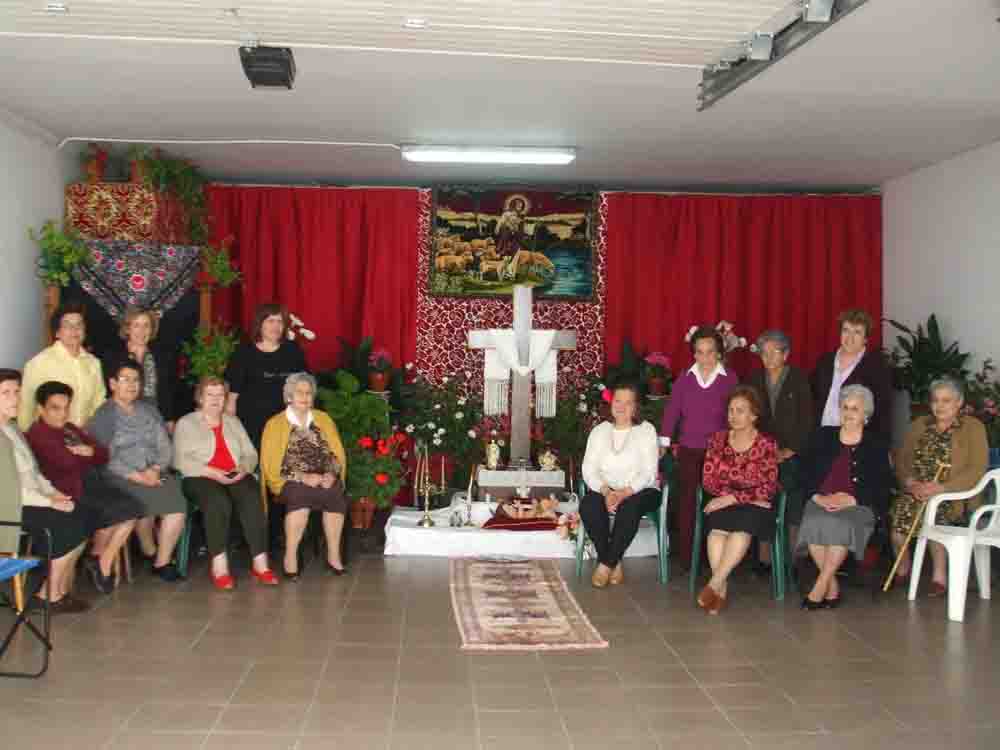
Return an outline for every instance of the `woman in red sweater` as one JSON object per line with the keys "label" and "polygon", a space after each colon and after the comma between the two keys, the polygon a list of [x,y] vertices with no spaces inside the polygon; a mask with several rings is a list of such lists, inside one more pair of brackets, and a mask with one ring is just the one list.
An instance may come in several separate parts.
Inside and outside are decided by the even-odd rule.
{"label": "woman in red sweater", "polygon": [[713,575],[698,597],[698,604],[712,614],[717,614],[726,605],[728,577],[745,556],[753,537],[770,540],[775,530],[775,511],[772,505],[772,497],[778,489],[778,444],[772,436],[758,432],[756,424],[762,410],[761,396],[752,386],[738,386],[730,394],[727,401],[728,430],[715,433],[708,441],[702,479],[705,491],[715,497],[705,505],[708,555]]}
{"label": "woman in red sweater", "polygon": [[35,398],[40,410],[39,418],[24,435],[44,476],[61,492],[71,497],[86,513],[88,531],[94,531],[90,554],[84,557],[84,564],[99,593],[110,594],[114,587],[111,575],[115,559],[134,528],[137,519],[143,515],[142,506],[130,497],[103,482],[94,468],[106,464],[110,458],[107,449],[79,427],[68,421],[74,391],[68,384],[48,380],[35,391]]}

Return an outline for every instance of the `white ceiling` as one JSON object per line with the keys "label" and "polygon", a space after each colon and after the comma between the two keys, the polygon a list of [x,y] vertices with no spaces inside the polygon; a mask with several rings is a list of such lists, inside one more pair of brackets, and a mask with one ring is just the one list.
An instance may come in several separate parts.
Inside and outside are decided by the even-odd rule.
{"label": "white ceiling", "polygon": [[[658,188],[736,187],[827,188],[869,186],[1000,138],[999,0],[873,0],[705,112],[695,112],[699,66],[772,16],[785,0],[577,0],[573,2],[519,0],[411,2],[364,0],[269,2],[158,0],[67,0],[69,15],[46,15],[43,0],[6,0],[0,4],[0,105],[62,138],[185,139],[269,139],[382,143],[431,143],[577,146],[579,160],[568,168],[447,167],[407,165],[392,146],[268,145],[167,146],[170,151],[191,156],[213,177],[256,181],[411,184],[464,180],[501,180]],[[293,46],[299,72],[293,92],[251,91],[239,65],[236,46],[247,31],[256,32],[263,43]],[[403,20],[426,18],[424,31],[403,29]],[[239,4],[239,24],[221,10]]]}

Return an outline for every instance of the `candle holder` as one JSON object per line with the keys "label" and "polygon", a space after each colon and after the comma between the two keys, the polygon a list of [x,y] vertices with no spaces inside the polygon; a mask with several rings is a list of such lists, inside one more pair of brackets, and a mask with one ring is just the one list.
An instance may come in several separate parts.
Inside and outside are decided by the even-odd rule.
{"label": "candle holder", "polygon": [[[430,513],[430,497],[432,493],[445,492],[446,488],[443,481],[441,487],[434,485],[430,479],[430,467],[429,452],[425,445],[423,456],[417,447],[418,457],[416,488],[418,494],[424,494],[424,513],[417,526],[423,528],[430,528],[436,525]],[[442,477],[444,472],[442,467]]]}

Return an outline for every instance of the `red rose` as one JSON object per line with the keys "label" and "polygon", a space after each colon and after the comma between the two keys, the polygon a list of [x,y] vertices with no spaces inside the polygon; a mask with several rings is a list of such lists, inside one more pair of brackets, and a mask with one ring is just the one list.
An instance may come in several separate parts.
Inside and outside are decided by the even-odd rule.
{"label": "red rose", "polygon": [[358,440],[358,446],[364,449],[369,449],[373,447],[374,443],[372,438],[368,436],[364,436]]}
{"label": "red rose", "polygon": [[374,475],[374,479],[377,484],[381,486],[386,484],[389,480],[389,475],[381,472]]}
{"label": "red rose", "polygon": [[145,288],[146,284],[146,280],[144,276],[140,274],[133,274],[130,279],[130,284],[131,288],[135,291],[141,291]]}
{"label": "red rose", "polygon": [[379,439],[376,444],[376,450],[379,455],[388,455],[390,452],[390,443],[383,439]]}
{"label": "red rose", "polygon": [[125,268],[125,262],[122,260],[117,260],[115,263],[115,268],[119,271],[123,271]]}

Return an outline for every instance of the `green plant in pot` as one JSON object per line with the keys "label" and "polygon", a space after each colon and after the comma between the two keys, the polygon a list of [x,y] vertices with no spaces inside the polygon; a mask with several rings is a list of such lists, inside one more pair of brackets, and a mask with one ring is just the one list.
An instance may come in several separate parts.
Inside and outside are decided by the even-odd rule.
{"label": "green plant in pot", "polygon": [[70,283],[72,271],[79,265],[89,263],[90,255],[85,244],[79,236],[72,229],[62,230],[53,220],[45,221],[38,233],[29,228],[29,237],[38,244],[41,253],[37,262],[39,276],[46,285],[64,287]]}
{"label": "green plant in pot", "polygon": [[237,333],[216,325],[208,327],[202,326],[197,329],[192,339],[182,345],[182,351],[187,358],[186,379],[192,383],[197,383],[201,377],[208,376],[223,377],[229,361],[237,347],[239,338]]}
{"label": "green plant in pot", "polygon": [[201,254],[204,271],[212,282],[223,288],[227,288],[242,279],[242,275],[236,268],[230,256],[229,248],[233,241],[233,237],[228,237],[217,247],[208,244],[202,248]]}
{"label": "green plant in pot", "polygon": [[168,156],[155,149],[151,154],[147,154],[142,160],[146,185],[156,190],[174,195],[186,210],[190,240],[193,244],[204,244],[208,235],[206,198],[203,190],[207,180],[197,167],[187,160]]}
{"label": "green plant in pot", "polygon": [[889,355],[896,387],[909,393],[912,404],[925,405],[929,402],[929,385],[935,379],[946,374],[962,382],[968,379],[969,370],[965,367],[971,353],[959,351],[958,341],[945,346],[941,336],[938,322],[935,315],[931,314],[925,325],[919,323],[914,330],[892,319],[887,319],[888,323],[904,335],[896,336],[896,343]]}

